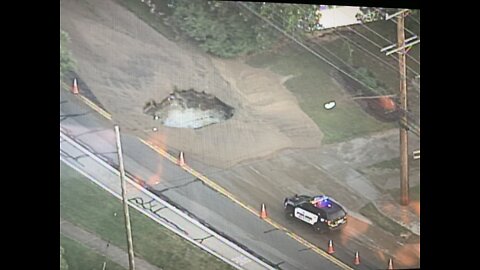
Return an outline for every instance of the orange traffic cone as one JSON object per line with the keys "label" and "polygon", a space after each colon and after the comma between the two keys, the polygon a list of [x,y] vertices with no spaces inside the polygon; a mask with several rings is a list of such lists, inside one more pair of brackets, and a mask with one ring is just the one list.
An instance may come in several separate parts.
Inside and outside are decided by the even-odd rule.
{"label": "orange traffic cone", "polygon": [[393,270],[394,268],[393,267],[393,263],[391,258],[389,259],[388,270]]}
{"label": "orange traffic cone", "polygon": [[360,263],[359,255],[358,250],[355,254],[354,264],[357,265],[361,264]]}
{"label": "orange traffic cone", "polygon": [[79,93],[77,82],[76,78],[74,78],[72,89],[72,93],[75,95],[78,95]]}
{"label": "orange traffic cone", "polygon": [[329,240],[328,250],[326,251],[330,254],[333,254],[335,252],[334,249],[332,240]]}
{"label": "orange traffic cone", "polygon": [[182,150],[179,155],[178,161],[178,165],[180,166],[184,166],[185,165],[184,154]]}
{"label": "orange traffic cone", "polygon": [[263,202],[261,208],[260,218],[263,219],[267,218],[267,214],[266,210],[265,205]]}

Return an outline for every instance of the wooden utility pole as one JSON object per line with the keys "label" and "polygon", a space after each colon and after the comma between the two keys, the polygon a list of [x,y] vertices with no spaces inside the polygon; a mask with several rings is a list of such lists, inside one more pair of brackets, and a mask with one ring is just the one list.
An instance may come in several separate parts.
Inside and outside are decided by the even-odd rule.
{"label": "wooden utility pole", "polygon": [[118,157],[120,170],[120,178],[121,182],[122,198],[124,214],[126,232],[127,238],[128,252],[129,266],[129,270],[134,270],[135,268],[134,259],[133,242],[131,230],[131,227],[128,204],[126,198],[126,188],[125,173],[123,159],[123,154],[122,150],[120,137],[119,126],[115,124],[116,141]]}
{"label": "wooden utility pole", "polygon": [[397,46],[402,49],[398,51],[399,57],[400,93],[400,107],[402,111],[401,120],[402,125],[400,125],[400,159],[401,167],[400,174],[401,182],[400,186],[401,192],[401,205],[409,205],[409,180],[408,157],[408,130],[407,113],[408,109],[407,104],[407,87],[406,64],[406,60],[405,35],[404,24],[406,12],[401,12],[397,17]]}
{"label": "wooden utility pole", "polygon": [[[405,18],[408,14],[409,10],[403,9],[391,15],[387,15],[385,19],[389,20],[395,17],[397,18],[397,45],[391,45],[381,49],[382,52],[389,50],[386,54],[387,55],[394,53],[398,53],[399,57],[400,93],[399,92],[401,117],[400,122],[400,181],[401,203],[404,206],[409,204],[409,178],[408,155],[408,134],[409,126],[407,114],[408,113],[407,98],[407,76],[406,55],[411,47],[416,44],[420,43],[420,39],[415,35],[405,40]],[[419,129],[411,130],[419,133]],[[396,46],[397,48],[390,50]]]}

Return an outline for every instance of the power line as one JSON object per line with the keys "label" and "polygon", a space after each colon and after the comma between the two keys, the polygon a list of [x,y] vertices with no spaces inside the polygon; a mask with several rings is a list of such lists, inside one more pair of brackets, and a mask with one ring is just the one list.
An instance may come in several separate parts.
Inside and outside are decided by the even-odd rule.
{"label": "power line", "polygon": [[[375,45],[376,47],[381,49],[382,47],[382,46],[376,43],[367,37],[363,35],[354,29],[348,26],[347,27],[347,28],[365,39]],[[382,38],[388,42],[391,43],[390,41],[372,29],[363,24],[361,25],[367,28],[374,33]],[[419,75],[416,71],[411,68],[407,66],[407,67],[410,71],[416,75]],[[298,8],[305,12],[306,10],[302,7],[299,5],[298,4]],[[398,58],[393,55],[392,53],[391,57],[398,61]],[[419,64],[420,64],[418,61],[416,62]],[[337,33],[337,30],[333,30],[336,31]],[[416,61],[416,59],[413,60]]]}
{"label": "power line", "polygon": [[[381,38],[389,43],[389,44],[392,43],[392,42],[377,32],[371,28],[367,26],[363,23],[361,23],[361,25]],[[419,65],[420,65],[420,62],[413,57],[409,55],[407,55],[407,56]],[[407,29],[406,28],[407,32],[408,32],[412,34],[412,35],[416,35],[411,31]],[[382,46],[380,46],[377,44],[376,46],[380,48],[382,48]],[[374,8],[377,10],[378,10],[378,8]],[[396,58],[397,60],[398,62],[398,58]],[[370,40],[369,40],[370,42],[372,41]],[[392,22],[394,23],[393,20]],[[372,43],[375,44],[377,43]],[[394,55],[393,57],[395,58]]]}
{"label": "power line", "polygon": [[409,18],[415,22],[419,25],[420,25],[420,23],[417,19],[412,16],[407,17]]}
{"label": "power line", "polygon": [[[376,43],[367,37],[363,35],[354,29],[350,27],[348,27],[346,28],[355,33],[368,41],[369,41],[377,47],[381,49],[382,47],[382,46]],[[372,31],[377,35],[378,35],[388,42],[391,43],[390,41],[379,34],[372,29],[367,27],[371,31]],[[420,75],[416,71],[411,68],[407,66],[407,67],[410,71],[416,75]],[[305,12],[305,10],[303,7],[299,6],[299,10],[300,9]],[[392,57],[398,61],[398,58],[394,56],[396,55],[391,55],[391,57]],[[334,31],[338,33],[337,29],[336,31],[335,29]],[[416,63],[420,64],[419,62]],[[417,60],[415,59],[414,59],[415,61]],[[366,27],[365,25],[364,27]]]}
{"label": "power line", "polygon": [[[366,78],[366,76],[362,74],[359,74],[351,65],[347,63],[342,59],[335,54],[330,51],[324,46],[325,47],[321,47],[321,48],[334,57],[338,59],[346,66],[350,68],[358,75],[358,74],[362,76],[364,78]],[[278,15],[276,16],[278,17],[283,21],[279,23],[281,24],[286,21],[285,20],[284,17],[279,14],[275,11],[273,11],[274,15]],[[370,88],[372,91],[378,93],[376,94],[381,94],[374,90],[375,89]],[[298,7],[303,11],[305,11],[306,10],[301,7]],[[337,32],[339,31],[335,30],[333,31]],[[381,59],[380,57],[377,58]],[[305,40],[302,41],[305,42]],[[273,17],[272,19],[274,19]],[[298,38],[298,35],[297,36]],[[395,69],[396,71],[396,68]],[[418,73],[417,74],[418,76]]]}
{"label": "power line", "polygon": [[[404,27],[404,30],[413,35],[417,35],[413,33],[414,32],[408,29],[409,28]],[[409,18],[410,18],[416,22],[420,25],[420,22],[414,18],[412,17],[414,16],[409,16]],[[397,23],[393,21],[392,22],[393,17],[387,20],[390,21],[395,24]],[[377,8],[373,8],[376,10],[382,12]]]}
{"label": "power line", "polygon": [[[400,111],[409,117],[409,119],[414,119],[413,113],[404,110],[398,105],[402,105],[398,102],[394,102],[397,106],[398,110]],[[356,71],[342,59],[340,58],[335,54],[331,52],[327,49],[324,47],[320,47],[323,49],[327,51],[327,53],[328,53],[338,59],[345,65],[351,68],[355,71],[354,72],[358,74],[358,72]],[[277,12],[273,11],[277,17],[280,17],[282,21],[285,21],[281,15]],[[385,95],[385,93],[380,93],[377,91],[367,86],[367,87],[375,93],[378,94]],[[365,75],[361,74],[360,74],[364,79],[365,77]],[[326,58],[323,54],[322,56]],[[319,53],[318,51],[315,52]],[[359,82],[358,80],[355,81]],[[282,22],[279,23],[282,24]],[[305,42],[304,39],[303,42]],[[363,84],[364,86],[366,85],[364,84]]]}
{"label": "power line", "polygon": [[[247,9],[258,17],[266,22],[277,30],[279,31],[299,45],[331,66],[340,72],[346,75],[372,91],[375,93],[379,93],[378,92],[359,80],[337,66],[325,57],[318,52],[307,46],[288,33],[284,30],[279,27],[275,24],[270,21],[270,20],[259,14],[251,8],[243,3],[240,2],[236,5],[240,5]],[[401,108],[399,110],[406,115],[410,114],[412,116],[413,114]],[[399,105],[398,101],[396,104]]]}
{"label": "power line", "polygon": [[383,63],[387,66],[392,70],[396,71],[396,69],[393,65],[393,64],[387,62],[387,61],[376,55],[369,50],[352,40],[350,39],[346,36],[342,34],[341,33],[340,31],[336,30],[334,30],[335,33],[343,39],[348,41],[350,41],[350,44],[352,44],[375,58]]}
{"label": "power line", "polygon": [[241,2],[237,2],[237,5],[240,5],[247,9],[253,13],[258,17],[265,21],[283,34],[291,39],[299,45],[321,59],[325,62],[346,75],[364,86],[374,91],[372,88],[367,85],[340,68],[330,61],[325,57],[312,49],[308,47],[291,35],[273,23],[269,20],[265,18],[252,9]]}
{"label": "power line", "polygon": [[[355,80],[364,86],[368,88],[374,92],[376,92],[375,90],[356,78],[351,76],[349,73],[344,71],[340,68],[332,63],[334,61],[328,60],[326,56],[324,55],[320,55],[320,53],[312,48],[308,47],[302,43],[305,43],[305,40],[302,40],[302,42],[297,41],[302,39],[298,35],[294,36],[287,33],[283,29],[279,29],[279,27],[274,23],[269,22],[271,21],[267,21],[278,30],[286,34],[300,45],[305,48],[309,50],[311,50],[312,53],[317,54],[323,58],[322,60],[326,61],[328,63],[339,71],[345,74],[351,78]],[[357,71],[350,65],[334,53],[329,50],[325,47],[320,47],[324,50],[329,54],[340,61],[343,65],[352,69],[352,71],[361,76],[366,79],[366,75],[361,74]],[[282,21],[285,21],[282,16],[275,11],[273,11],[274,15],[277,15],[277,17],[280,17]],[[264,17],[260,15],[263,20]],[[279,23],[282,24],[282,22]]]}
{"label": "power line", "polygon": [[[373,41],[356,30],[351,27],[346,27],[350,30],[358,35],[371,43],[376,46],[376,47],[381,49],[382,47],[382,46],[378,44]],[[420,75],[414,69],[408,66],[407,67],[410,71],[416,75]],[[396,55],[391,54],[390,56],[396,60],[398,61],[398,57],[394,56]],[[371,30],[375,33],[378,34],[378,33],[374,32],[376,31]],[[388,39],[387,40],[388,42]]]}
{"label": "power line", "polygon": [[[388,39],[377,32],[371,28],[362,23],[361,25],[365,28],[379,37],[386,41],[390,44],[393,43]],[[413,57],[409,55],[406,56],[410,58],[410,59],[419,65],[420,65],[420,62],[416,59]],[[375,43],[377,47],[379,45]],[[399,59],[393,56],[395,58],[398,60]],[[378,47],[380,48],[382,48],[382,46]],[[370,42],[372,41],[370,40],[369,40]]]}

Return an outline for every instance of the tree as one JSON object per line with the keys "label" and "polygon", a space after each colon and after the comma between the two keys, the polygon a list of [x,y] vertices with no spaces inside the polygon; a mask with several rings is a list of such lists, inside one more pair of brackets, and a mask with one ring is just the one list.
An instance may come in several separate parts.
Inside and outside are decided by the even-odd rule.
{"label": "tree", "polygon": [[64,257],[64,250],[62,246],[60,246],[60,270],[68,270],[68,265],[66,259]]}
{"label": "tree", "polygon": [[373,72],[368,69],[364,67],[354,68],[353,76],[357,79],[362,82],[369,88],[368,90],[380,95],[384,95],[388,94],[388,88],[384,82],[378,80]]}
{"label": "tree", "polygon": [[[277,41],[280,34],[263,20],[258,18],[252,13],[233,2],[200,1],[178,0],[170,0],[169,6],[174,10],[171,18],[174,24],[179,28],[189,37],[195,40],[201,48],[208,52],[221,57],[233,57],[243,54],[268,48],[272,44]],[[307,5],[264,3],[246,3],[249,7],[291,34],[309,32],[319,29],[319,21],[321,14],[319,10],[319,5]]]}
{"label": "tree", "polygon": [[363,23],[381,20],[385,19],[387,14],[392,14],[399,11],[401,9],[391,8],[383,8],[365,7],[361,7],[360,10],[361,12],[356,15],[357,20],[361,21]]}
{"label": "tree", "polygon": [[64,76],[66,72],[73,70],[75,63],[67,47],[66,48],[66,43],[70,41],[69,37],[67,33],[61,30],[60,31],[60,79]]}
{"label": "tree", "polygon": [[201,48],[208,52],[221,57],[228,58],[232,57],[258,49],[268,41],[263,38],[258,38],[258,25],[252,24],[253,18],[241,13],[241,11],[235,3],[221,2],[176,0],[173,6],[174,10],[172,16],[172,20],[176,26],[180,28],[187,36],[195,40]]}
{"label": "tree", "polygon": [[273,3],[257,3],[260,7],[260,14],[280,25],[279,26],[291,34],[300,33],[304,31],[309,32],[319,30],[321,14],[319,5],[301,5],[295,4]]}

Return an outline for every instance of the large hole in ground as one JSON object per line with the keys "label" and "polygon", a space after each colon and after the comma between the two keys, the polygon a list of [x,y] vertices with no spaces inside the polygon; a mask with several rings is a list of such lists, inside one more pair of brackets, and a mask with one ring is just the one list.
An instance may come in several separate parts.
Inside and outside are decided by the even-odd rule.
{"label": "large hole in ground", "polygon": [[226,104],[213,95],[202,92],[198,92],[192,89],[186,90],[180,90],[176,89],[160,102],[158,103],[153,100],[147,102],[144,108],[144,113],[151,116],[165,126],[179,128],[189,128],[196,129],[222,122],[231,118],[234,113],[234,108]]}

